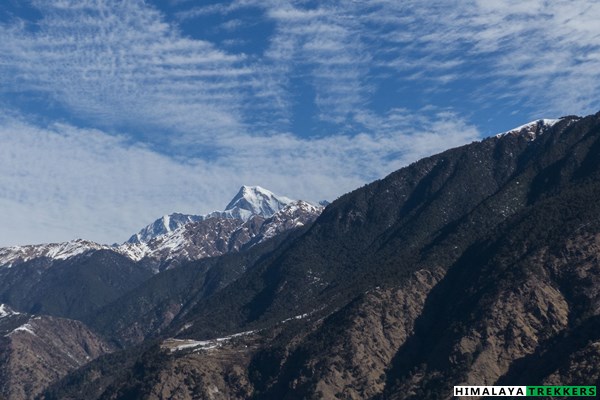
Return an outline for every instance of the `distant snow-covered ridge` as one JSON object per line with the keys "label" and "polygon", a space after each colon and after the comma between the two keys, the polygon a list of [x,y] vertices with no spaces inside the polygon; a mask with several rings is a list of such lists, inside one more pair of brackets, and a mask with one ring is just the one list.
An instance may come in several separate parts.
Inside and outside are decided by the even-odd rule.
{"label": "distant snow-covered ridge", "polygon": [[222,254],[258,244],[287,230],[303,226],[314,221],[323,210],[323,206],[316,206],[300,200],[291,203],[267,218],[259,214],[254,214],[247,218],[234,218],[229,215],[216,215],[186,224],[170,232],[155,237],[145,242],[137,243],[126,242],[118,247],[117,251],[135,261],[139,261],[143,259],[151,260],[162,265],[161,269],[174,260],[185,261],[217,256]]}
{"label": "distant snow-covered ridge", "polygon": [[79,239],[68,241],[69,242],[19,246],[15,246],[0,248],[0,266],[10,267],[14,265],[29,261],[38,258],[47,258],[57,260],[64,260],[93,250],[110,249],[114,248],[111,246],[103,245],[90,241]]}
{"label": "distant snow-covered ridge", "polygon": [[156,268],[180,262],[221,255],[229,251],[236,251],[248,245],[255,245],[280,233],[312,222],[323,210],[323,206],[317,206],[301,200],[296,201],[283,196],[278,196],[263,188],[256,186],[243,186],[224,211],[217,211],[204,215],[171,214],[158,219],[135,234],[126,242],[120,245],[104,245],[81,239],[60,243],[8,247],[0,249],[0,267],[9,267],[39,258],[46,258],[52,260],[63,260],[93,251],[108,250],[121,254],[135,262],[145,259],[150,260]]}
{"label": "distant snow-covered ridge", "polygon": [[5,304],[0,304],[0,319],[12,316],[13,315],[19,315],[20,313],[13,310],[7,305]]}
{"label": "distant snow-covered ridge", "polygon": [[134,235],[127,241],[130,243],[140,243],[147,242],[156,237],[172,232],[189,223],[205,220],[211,218],[225,218],[240,219],[245,221],[253,216],[258,215],[264,217],[269,217],[281,210],[287,205],[295,201],[285,196],[278,196],[268,190],[258,186],[242,186],[234,198],[229,202],[224,211],[214,211],[205,215],[193,215],[176,213],[163,216],[144,228]]}

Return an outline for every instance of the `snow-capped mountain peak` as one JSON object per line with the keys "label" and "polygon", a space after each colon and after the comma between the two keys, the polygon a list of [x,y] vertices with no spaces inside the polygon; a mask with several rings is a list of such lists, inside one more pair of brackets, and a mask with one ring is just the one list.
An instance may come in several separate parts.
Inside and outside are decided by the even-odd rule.
{"label": "snow-capped mountain peak", "polygon": [[296,201],[284,196],[279,196],[259,186],[242,186],[224,211],[217,211],[204,215],[192,215],[175,213],[163,216],[141,230],[126,242],[120,245],[107,246],[79,239],[70,242],[0,248],[0,267],[11,267],[38,258],[44,257],[53,260],[62,260],[95,250],[109,250],[120,254],[136,262],[147,259],[150,267],[156,270],[180,262],[215,256],[253,246],[282,232],[302,226],[315,220],[324,208],[300,200]]}
{"label": "snow-capped mountain peak", "polygon": [[127,242],[130,243],[141,243],[146,242],[155,237],[166,234],[175,230],[188,223],[198,221],[203,219],[203,216],[177,213],[166,215],[158,219],[154,222],[147,226],[131,237]]}
{"label": "snow-capped mountain peak", "polygon": [[194,215],[175,213],[163,216],[130,237],[126,243],[135,244],[147,243],[157,237],[171,233],[189,223],[202,221],[211,218],[228,218],[246,221],[256,215],[266,218],[270,217],[294,201],[288,197],[276,195],[270,191],[259,186],[249,186],[243,185],[236,195],[229,203],[224,211],[214,211],[205,215]]}
{"label": "snow-capped mountain peak", "polygon": [[282,209],[287,205],[295,201],[291,199],[283,196],[277,196],[268,190],[258,186],[242,186],[237,194],[226,207],[225,211],[238,209],[250,211],[253,215],[259,215],[265,217],[269,217]]}
{"label": "snow-capped mountain peak", "polygon": [[495,136],[497,137],[501,137],[509,135],[513,135],[514,136],[519,135],[523,136],[532,142],[534,140],[547,129],[551,127],[560,121],[560,119],[539,119],[517,127],[505,132],[500,133]]}
{"label": "snow-capped mountain peak", "polygon": [[[288,203],[269,217],[235,206],[231,209],[220,212],[211,213],[199,221],[189,223],[165,234],[153,238],[147,242],[137,243],[125,243],[114,250],[137,262],[144,259],[154,264],[158,270],[176,265],[180,262],[221,255],[227,252],[236,251],[253,246],[288,230],[300,227],[313,222],[323,210],[323,206],[317,206],[301,200]],[[235,217],[233,212],[248,212],[249,218]]]}

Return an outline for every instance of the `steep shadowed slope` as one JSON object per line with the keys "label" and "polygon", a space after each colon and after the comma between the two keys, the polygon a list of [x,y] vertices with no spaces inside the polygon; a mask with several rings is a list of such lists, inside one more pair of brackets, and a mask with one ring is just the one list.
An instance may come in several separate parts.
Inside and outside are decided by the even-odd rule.
{"label": "steep shadowed slope", "polygon": [[0,301],[25,312],[79,319],[109,303],[131,290],[152,276],[150,269],[110,250],[101,250],[81,254],[64,260],[53,260],[46,258],[37,258],[10,268],[0,268]]}
{"label": "steep shadowed slope", "polygon": [[[600,379],[598,321],[600,310],[600,202],[600,114],[583,118],[569,117],[556,121],[539,121],[501,135],[426,158],[334,201],[302,235],[283,241],[283,248],[255,261],[233,283],[194,303],[176,317],[165,331],[160,345],[121,355],[125,369],[114,375],[99,360],[65,379],[48,393],[48,398],[74,398],[72,393],[95,392],[98,398],[180,398],[209,397],[269,399],[328,398],[369,399],[451,399],[451,387],[460,384],[526,384],[598,385]],[[94,372],[103,374],[102,387],[85,378]]]}
{"label": "steep shadowed slope", "polygon": [[95,329],[122,346],[136,344],[165,330],[176,316],[185,314],[203,299],[219,291],[238,278],[260,259],[273,256],[282,252],[287,246],[284,242],[303,233],[305,228],[300,227],[295,229],[288,229],[257,245],[243,251],[226,254],[220,257],[214,257],[186,263],[178,268],[163,271],[98,311],[90,314],[83,319]]}
{"label": "steep shadowed slope", "polygon": [[[307,232],[280,258],[257,264],[244,278],[237,281],[215,298],[199,305],[195,313],[198,322],[189,331],[189,335],[218,334],[224,330],[250,327],[323,307],[335,308],[368,289],[381,284],[392,285],[401,282],[416,270],[449,267],[475,241],[500,223],[524,208],[543,193],[536,186],[548,168],[563,161],[566,152],[582,139],[578,133],[583,121],[573,125],[577,119],[565,119],[551,127],[539,125],[540,135],[535,141],[517,132],[455,149],[424,159],[354,192],[345,195],[328,207]],[[552,190],[552,185],[546,185],[544,190]]]}

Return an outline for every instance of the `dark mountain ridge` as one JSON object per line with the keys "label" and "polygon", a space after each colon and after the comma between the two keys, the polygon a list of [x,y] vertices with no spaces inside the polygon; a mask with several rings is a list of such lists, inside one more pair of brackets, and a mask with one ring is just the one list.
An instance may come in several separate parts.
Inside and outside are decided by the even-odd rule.
{"label": "dark mountain ridge", "polygon": [[[97,393],[93,398],[239,398],[270,399],[274,398],[429,399],[451,398],[453,384],[527,384],[599,385],[600,344],[596,329],[600,303],[600,205],[600,114],[583,118],[568,117],[551,124],[541,121],[507,133],[426,158],[334,201],[311,226],[253,261],[230,283],[191,304],[164,329],[158,345],[113,355],[123,367],[112,371],[101,358],[66,378],[47,393],[46,398],[77,398],[76,393]],[[85,377],[101,374],[101,384]]]}
{"label": "dark mountain ridge", "polygon": [[141,343],[144,340],[155,336],[167,328],[176,317],[183,318],[197,303],[221,290],[246,272],[248,268],[261,259],[282,252],[287,246],[286,241],[302,234],[306,228],[298,227],[281,233],[264,242],[240,252],[236,252],[186,263],[177,268],[165,271],[152,277],[142,284],[96,312],[85,316],[84,321],[107,338],[123,347]]}
{"label": "dark mountain ridge", "polygon": [[[527,190],[537,170],[554,163],[553,154],[545,155],[544,137],[560,136],[576,119],[564,119],[552,128],[540,126],[538,134],[550,129],[555,135],[543,134],[535,141],[518,134],[489,139],[444,152],[417,162],[363,188],[343,196],[326,209],[309,230],[278,260],[256,265],[245,278],[237,281],[214,299],[199,306],[195,315],[214,324],[225,310],[217,306],[226,300],[229,307],[232,298],[239,298],[240,304],[236,310],[243,325],[259,319],[272,320],[320,308],[324,303],[336,307],[369,288],[379,285],[395,285],[416,270],[434,267],[447,268],[478,238],[528,204],[534,195]],[[226,324],[234,323],[229,309]],[[245,291],[245,284],[261,290]],[[249,298],[241,299],[240,293],[249,293]],[[199,329],[207,329],[209,325],[202,322]],[[224,334],[217,330],[206,335]]]}
{"label": "dark mountain ridge", "polygon": [[11,268],[0,268],[0,301],[20,311],[38,314],[46,314],[67,318],[80,319],[117,299],[152,276],[150,269],[143,264],[134,262],[124,256],[109,250],[100,250],[82,254],[63,260],[53,260],[46,258],[37,258]]}

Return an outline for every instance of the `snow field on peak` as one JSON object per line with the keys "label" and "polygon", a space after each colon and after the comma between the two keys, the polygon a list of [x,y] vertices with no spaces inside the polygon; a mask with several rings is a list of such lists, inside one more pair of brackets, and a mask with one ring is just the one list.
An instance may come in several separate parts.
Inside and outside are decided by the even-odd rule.
{"label": "snow field on peak", "polygon": [[[307,221],[307,215],[316,217],[325,207],[314,205],[302,200],[293,200],[284,196],[278,196],[260,186],[243,186],[225,211],[217,211],[201,216],[176,213],[164,216],[144,228],[120,245],[104,245],[80,239],[67,242],[0,248],[0,267],[9,267],[35,259],[44,257],[55,260],[63,260],[94,250],[110,250],[120,254],[135,262],[148,257],[155,260],[169,261],[178,258],[186,260],[193,260],[216,254],[210,235],[202,238],[194,234],[194,224],[212,219],[219,220],[233,220],[240,221],[229,225],[227,236],[217,238],[228,240],[230,236],[242,232],[241,238],[248,235],[258,243],[272,237],[285,230],[303,226]],[[259,232],[245,224],[255,217],[260,217],[262,227]]]}
{"label": "snow field on peak", "polygon": [[[139,261],[146,257],[151,257],[160,255],[165,256],[165,252],[169,252],[165,259],[171,258],[181,252],[185,252],[186,247],[190,245],[190,224],[185,224],[174,230],[156,237],[147,242],[135,243],[127,242],[113,249],[122,254],[135,261]],[[280,231],[279,226],[283,220],[294,227],[298,227],[304,224],[296,219],[307,213],[316,214],[323,210],[323,206],[315,206],[305,201],[299,200],[291,202],[269,217],[265,222],[264,240],[274,236]],[[248,213],[248,218],[235,218],[230,215],[231,210],[227,210],[223,212],[217,212],[204,216],[203,221],[207,221],[211,218],[215,218],[236,219],[242,221],[238,230],[244,228],[244,223],[252,217],[258,215],[246,210],[239,210]],[[203,252],[196,257],[200,258],[205,254]]]}
{"label": "snow field on peak", "polygon": [[520,132],[525,129],[533,129],[539,126],[548,128],[551,127],[560,121],[560,119],[539,119],[522,125],[501,133],[496,134],[495,137],[502,137],[512,133],[516,133]]}
{"label": "snow field on peak", "polygon": [[[143,228],[126,242],[133,244],[149,242],[158,237],[169,234],[181,228],[189,223],[205,220],[211,218],[222,218],[237,219],[246,221],[256,215],[267,218],[279,211],[287,205],[295,201],[285,196],[279,196],[259,186],[242,186],[234,197],[225,208],[225,211],[215,211],[202,215],[192,215],[176,213],[165,215]],[[136,253],[140,251],[134,250]]]}
{"label": "snow field on peak", "polygon": [[294,200],[291,199],[284,196],[278,196],[268,190],[258,186],[242,186],[238,193],[226,207],[225,211],[232,210],[236,208],[249,211],[253,214],[257,214],[265,217],[269,217],[280,210],[288,204],[292,203]]}

